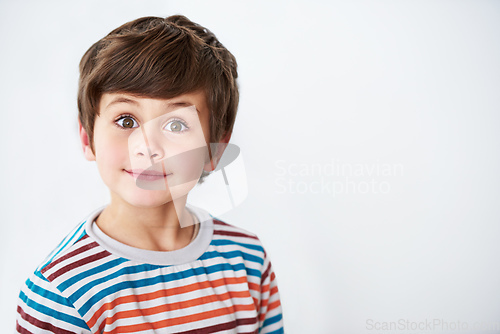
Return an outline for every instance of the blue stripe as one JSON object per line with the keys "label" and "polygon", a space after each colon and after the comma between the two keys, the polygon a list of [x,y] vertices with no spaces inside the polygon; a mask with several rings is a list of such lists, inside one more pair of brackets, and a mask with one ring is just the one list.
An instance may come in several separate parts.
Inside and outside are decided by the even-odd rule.
{"label": "blue stripe", "polygon": [[72,307],[72,304],[65,298],[60,295],[57,294],[47,290],[37,285],[29,279],[26,282],[27,287],[34,293],[40,296],[50,300],[56,303],[67,306]]}
{"label": "blue stripe", "polygon": [[[21,291],[19,297],[28,307],[48,316],[55,319],[68,323],[86,330],[91,330],[82,319],[69,315],[62,313],[40,304],[30,299]],[[46,319],[38,319],[44,321]]]}
{"label": "blue stripe", "polygon": [[[77,226],[75,231],[70,232],[61,242],[54,250],[50,255],[50,259],[46,262],[51,262],[54,258],[56,256],[63,250],[67,247],[70,242],[74,239],[75,235],[76,235],[82,230],[85,223],[85,220],[84,222]],[[84,232],[80,234],[80,236],[76,239],[79,240],[84,234]]]}
{"label": "blue stripe", "polygon": [[[183,271],[160,275],[154,277],[133,281],[128,278],[128,280],[120,282],[114,285],[100,291],[93,295],[79,310],[81,314],[86,314],[93,305],[107,296],[122,290],[138,288],[182,279],[195,276],[203,276],[222,271],[232,271],[236,272],[242,270],[248,269],[242,264],[232,265],[225,263],[207,267],[191,268]],[[126,276],[138,272],[145,271],[144,265],[124,268],[113,274],[98,280],[98,281],[103,282],[107,281],[119,276],[124,275]],[[94,286],[96,281],[94,281],[85,285],[68,298],[71,301],[75,301]],[[253,270],[256,272],[260,275],[259,271]],[[151,265],[146,267],[152,267]]]}
{"label": "blue stripe", "polygon": [[[237,257],[237,256],[245,254],[245,256],[242,256],[243,258],[248,257],[245,259],[251,261],[250,258],[252,258],[258,263],[263,264],[263,259],[260,258],[255,256],[237,251],[232,252],[222,253],[215,251],[211,251],[213,252],[205,252],[201,257],[200,255],[199,260],[206,260],[215,258],[220,257],[220,256],[226,258],[225,259]],[[260,280],[262,273],[258,270],[246,267],[245,266],[246,273],[247,271],[247,276],[254,276],[259,278]],[[222,255],[223,255],[224,254],[229,254],[233,256],[221,256]]]}
{"label": "blue stripe", "polygon": [[[69,298],[70,301],[74,303],[88,291],[98,285],[124,275],[129,275],[143,272],[156,270],[168,266],[162,266],[146,264],[134,266],[123,268],[111,274],[94,280],[86,284],[73,293]],[[245,267],[244,263],[239,263],[235,265],[228,264],[218,264],[206,268],[206,272],[214,272],[226,270],[236,270],[234,271],[245,269],[248,276],[254,276],[260,278],[261,276],[261,271],[254,269]],[[177,278],[172,274],[166,275],[165,281],[171,281],[200,274],[197,272],[191,274],[191,268],[179,273],[184,274]],[[255,256],[237,251],[226,253],[235,257],[241,255],[248,260],[252,259],[262,264],[263,260]],[[220,256],[224,253],[212,252],[206,252],[198,260],[205,260]],[[200,273],[204,273],[203,268],[196,268]],[[76,283],[72,281],[65,285],[71,285]],[[61,283],[58,288],[62,287],[66,283]]]}
{"label": "blue stripe", "polygon": [[220,252],[216,251],[206,252],[198,259],[203,260],[219,257],[220,256],[226,259],[241,257],[246,261],[255,262],[260,264],[263,265],[264,261],[262,258],[254,255],[239,251],[240,250],[234,250],[236,251],[224,252]]}
{"label": "blue stripe", "polygon": [[[49,255],[46,260],[44,260],[42,264],[37,270],[41,270],[46,266],[59,254],[73,241],[73,243],[81,239],[85,234],[86,233],[84,227],[86,221],[84,221],[74,229],[74,233],[73,231],[68,234],[61,242]],[[74,237],[82,230],[82,229],[83,227],[83,230],[75,241]]]}
{"label": "blue stripe", "polygon": [[[84,285],[68,297],[70,301],[75,302],[80,298],[87,292],[97,285],[101,284],[114,279],[118,277],[123,276],[132,275],[138,273],[152,271],[166,266],[151,265],[149,264],[141,264],[143,265],[130,266],[122,268],[113,273],[106,276],[100,277]],[[125,277],[124,280],[128,281],[131,278]],[[83,314],[87,312],[85,311]]]}
{"label": "blue stripe", "polygon": [[247,276],[254,276],[259,278],[260,280],[261,276],[261,272],[258,270],[250,268],[245,268],[247,273]]}
{"label": "blue stripe", "polygon": [[284,334],[284,331],[282,326],[280,329],[267,333],[269,334]]}
{"label": "blue stripe", "polygon": [[269,326],[278,322],[282,320],[282,315],[281,313],[265,320],[263,324],[263,327]]}
{"label": "blue stripe", "polygon": [[35,276],[36,276],[40,279],[46,282],[49,282],[49,280],[43,276],[39,270],[37,270],[34,272]]}
{"label": "blue stripe", "polygon": [[124,258],[120,258],[105,263],[98,266],[89,270],[82,272],[70,278],[58,285],[58,289],[63,292],[70,287],[84,278],[100,273],[109,269],[120,265],[125,262],[130,261]]}
{"label": "blue stripe", "polygon": [[262,252],[263,253],[264,251],[262,246],[258,245],[244,243],[232,241],[233,240],[223,239],[215,239],[213,240],[212,240],[211,244],[215,246],[235,245],[236,245],[244,247],[250,249]]}

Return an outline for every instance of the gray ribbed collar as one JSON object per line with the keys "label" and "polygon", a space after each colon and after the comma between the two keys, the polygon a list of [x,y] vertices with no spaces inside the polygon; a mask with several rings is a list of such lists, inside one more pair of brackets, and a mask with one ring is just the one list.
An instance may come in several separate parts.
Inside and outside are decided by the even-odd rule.
{"label": "gray ribbed collar", "polygon": [[206,251],[210,244],[213,236],[213,221],[208,212],[202,209],[186,204],[186,208],[195,215],[200,223],[200,228],[198,234],[194,240],[184,248],[172,251],[154,251],[141,249],[124,244],[106,235],[94,222],[97,217],[103,210],[105,206],[101,207],[90,214],[86,221],[85,226],[86,233],[102,247],[114,255],[128,259],[136,262],[157,265],[176,265],[188,263],[196,260]]}

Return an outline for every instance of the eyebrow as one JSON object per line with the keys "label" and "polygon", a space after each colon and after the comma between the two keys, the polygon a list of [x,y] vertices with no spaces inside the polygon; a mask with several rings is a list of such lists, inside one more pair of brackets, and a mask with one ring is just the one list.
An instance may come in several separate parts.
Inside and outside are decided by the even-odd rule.
{"label": "eyebrow", "polygon": [[127,103],[135,105],[139,105],[139,103],[137,101],[123,97],[116,97],[109,103],[108,104],[105,109],[107,109],[111,106],[115,104],[123,103]]}
{"label": "eyebrow", "polygon": [[[139,102],[135,100],[131,99],[121,96],[117,97],[116,97],[104,108],[106,109],[115,104],[124,103],[133,104],[131,105],[139,106]],[[194,104],[180,101],[181,102],[172,102],[167,104],[167,108],[176,107],[183,107],[194,106],[198,114],[200,112],[196,107]]]}

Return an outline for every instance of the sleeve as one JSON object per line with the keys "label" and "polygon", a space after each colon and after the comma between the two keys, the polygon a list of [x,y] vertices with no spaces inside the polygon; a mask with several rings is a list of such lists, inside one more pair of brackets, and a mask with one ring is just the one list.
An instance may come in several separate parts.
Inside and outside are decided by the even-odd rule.
{"label": "sleeve", "polygon": [[16,333],[29,334],[49,333],[66,334],[91,334],[90,329],[69,300],[61,295],[55,286],[50,282],[37,270],[25,283],[21,289],[18,300],[17,310]]}
{"label": "sleeve", "polygon": [[264,252],[264,265],[263,267],[264,271],[261,278],[261,293],[259,317],[259,334],[280,334],[284,333],[283,323],[282,310],[277,284],[276,277],[269,259]]}

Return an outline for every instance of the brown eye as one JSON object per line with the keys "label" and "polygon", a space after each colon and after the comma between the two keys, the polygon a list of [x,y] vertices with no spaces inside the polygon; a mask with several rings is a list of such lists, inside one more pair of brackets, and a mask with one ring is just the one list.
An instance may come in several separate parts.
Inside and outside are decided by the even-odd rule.
{"label": "brown eye", "polygon": [[133,128],[137,127],[136,122],[133,118],[129,117],[122,117],[124,118],[120,118],[117,122],[118,125],[123,128]]}
{"label": "brown eye", "polygon": [[176,120],[169,122],[166,127],[167,130],[173,132],[181,132],[186,130],[187,129],[186,125],[183,122]]}
{"label": "brown eye", "polygon": [[126,118],[125,120],[124,118],[123,125],[124,127],[128,128],[132,128],[133,126],[133,120],[129,119],[131,118]]}

